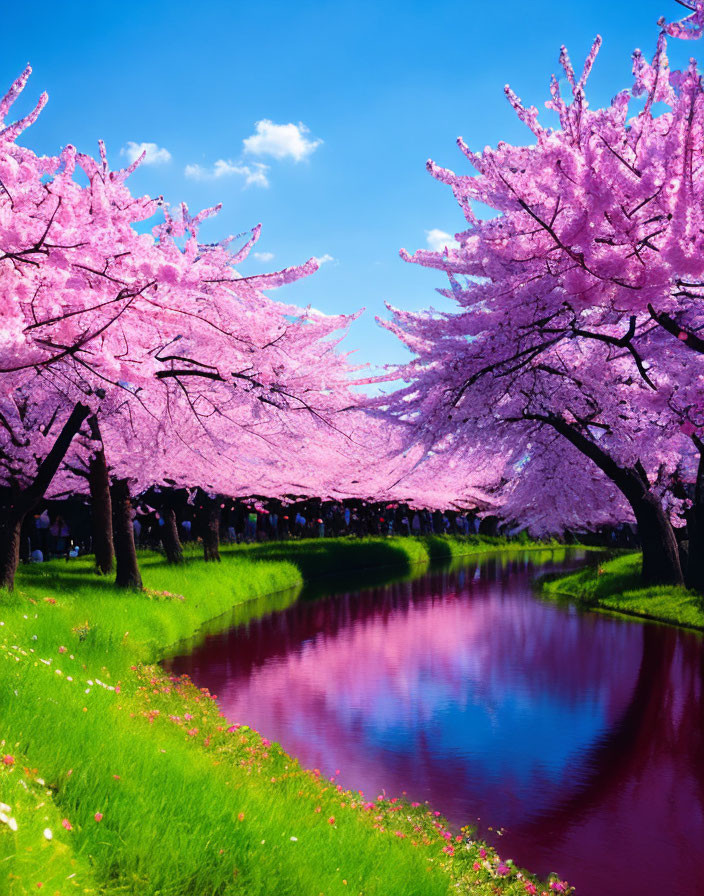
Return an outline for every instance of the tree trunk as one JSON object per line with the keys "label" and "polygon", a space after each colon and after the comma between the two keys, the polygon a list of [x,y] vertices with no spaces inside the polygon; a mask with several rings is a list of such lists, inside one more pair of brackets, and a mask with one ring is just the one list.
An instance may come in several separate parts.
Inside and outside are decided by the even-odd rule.
{"label": "tree trunk", "polygon": [[688,561],[685,576],[686,586],[704,594],[704,507],[694,507],[687,517],[688,539]]}
{"label": "tree trunk", "polygon": [[48,454],[41,463],[33,480],[25,489],[16,491],[8,511],[0,523],[0,588],[13,589],[19,559],[22,524],[27,514],[33,511],[44,495],[66,454],[73,439],[90,412],[88,407],[80,403],[75,406],[61,430]]}
{"label": "tree trunk", "polygon": [[13,589],[16,571],[19,564],[21,531],[24,515],[18,515],[12,508],[7,516],[0,524],[0,588]]}
{"label": "tree trunk", "polygon": [[116,562],[116,576],[115,583],[118,587],[141,590],[143,586],[138,565],[131,514],[131,506],[128,483],[127,479],[119,479],[114,481],[111,489],[113,534]]}
{"label": "tree trunk", "polygon": [[[112,511],[109,476],[104,450],[102,446],[90,459],[88,476],[91,500],[93,549],[97,571],[105,576],[113,570],[114,557]],[[89,423],[94,441],[102,441],[97,419],[92,415]]]}
{"label": "tree trunk", "polygon": [[631,502],[638,527],[642,550],[642,580],[644,586],[661,585],[674,585],[683,584],[683,577],[680,563],[678,546],[671,523],[658,498],[647,492],[640,500]]}
{"label": "tree trunk", "polygon": [[203,531],[204,560],[207,562],[211,561],[220,562],[221,558],[219,552],[219,537],[220,507],[217,500],[212,500],[207,511],[207,519]]}
{"label": "tree trunk", "polygon": [[699,451],[699,460],[693,505],[686,513],[688,537],[688,561],[685,573],[685,582],[688,587],[698,591],[704,594],[704,444],[698,437],[694,437],[694,442]]}
{"label": "tree trunk", "polygon": [[183,562],[183,549],[179,537],[176,516],[173,506],[168,506],[163,512],[163,516],[164,524],[161,528],[161,535],[162,543],[168,564],[179,564]]}
{"label": "tree trunk", "polygon": [[537,414],[526,417],[549,424],[602,470],[619,489],[630,504],[637,522],[643,553],[642,580],[644,586],[664,584],[669,585],[679,585],[684,583],[677,544],[672,525],[658,498],[650,491],[651,487],[645,470],[639,460],[632,467],[623,467],[600,446],[573,425],[557,415],[543,415]]}

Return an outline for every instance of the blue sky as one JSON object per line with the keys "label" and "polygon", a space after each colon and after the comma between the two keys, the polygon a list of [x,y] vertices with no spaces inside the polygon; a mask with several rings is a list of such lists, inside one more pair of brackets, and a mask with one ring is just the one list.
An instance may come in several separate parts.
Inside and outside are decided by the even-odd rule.
{"label": "blue sky", "polygon": [[[133,143],[151,142],[167,153],[133,175],[133,190],[187,201],[193,210],[222,201],[223,210],[203,233],[212,240],[264,223],[258,251],[274,258],[248,260],[241,271],[251,273],[299,263],[311,256],[330,258],[314,276],[277,293],[280,297],[329,312],[368,309],[347,339],[359,360],[381,364],[405,356],[395,339],[373,322],[386,300],[405,308],[444,307],[434,288],[444,286],[441,275],[400,261],[397,250],[427,247],[428,232],[436,229],[454,234],[465,222],[449,190],[425,173],[425,159],[470,172],[454,142],[459,134],[476,150],[500,140],[531,142],[502,94],[507,81],[522,98],[541,107],[563,42],[577,67],[597,32],[605,41],[590,83],[591,106],[604,103],[629,82],[631,51],[638,46],[648,55],[654,46],[659,15],[679,16],[674,0],[559,2],[555,0],[426,3],[362,2],[233,3],[216,0],[93,4],[36,2],[30,18],[21,4],[10,4],[3,13],[5,40],[0,70],[4,87],[31,61],[35,72],[18,108],[23,112],[43,89],[49,91],[50,103],[25,139],[39,152],[52,152],[69,142],[94,153],[100,136],[106,143],[114,167],[126,159],[119,152]],[[260,126],[257,138],[256,122],[305,125],[307,132]],[[672,48],[675,62],[700,48],[691,44]]]}

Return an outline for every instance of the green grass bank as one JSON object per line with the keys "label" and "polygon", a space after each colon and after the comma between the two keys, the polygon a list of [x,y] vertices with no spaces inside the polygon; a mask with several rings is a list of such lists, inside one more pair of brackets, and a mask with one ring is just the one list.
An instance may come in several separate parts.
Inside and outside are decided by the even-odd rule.
{"label": "green grass bank", "polygon": [[279,747],[245,725],[236,727],[221,716],[214,695],[196,688],[188,679],[169,676],[156,664],[172,644],[190,637],[215,618],[221,627],[294,602],[306,581],[334,575],[375,574],[383,581],[385,567],[399,575],[422,572],[431,562],[496,551],[551,550],[545,546],[476,537],[305,541],[224,548],[222,564],[206,564],[190,552],[183,567],[169,567],[158,554],[141,554],[145,592],[123,593],[93,573],[91,558],[22,567],[14,593],[0,593],[0,896],[30,893],[145,894],[164,896],[233,894],[411,896],[469,892],[478,896],[554,892],[559,882],[538,882],[465,832],[450,832],[436,808],[344,791],[316,770],[306,771]]}
{"label": "green grass bank", "polygon": [[641,557],[639,553],[629,553],[617,556],[599,565],[587,567],[567,576],[543,580],[542,584],[543,594],[553,598],[569,598],[588,608],[606,610],[644,619],[648,619],[696,629],[704,630],[704,597],[683,587],[669,586],[649,587],[645,588],[640,585]]}

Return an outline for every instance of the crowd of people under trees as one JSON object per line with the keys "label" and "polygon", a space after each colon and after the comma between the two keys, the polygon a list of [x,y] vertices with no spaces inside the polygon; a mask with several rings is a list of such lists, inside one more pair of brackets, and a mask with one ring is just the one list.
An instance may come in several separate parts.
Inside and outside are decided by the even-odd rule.
{"label": "crowd of people under trees", "polygon": [[[497,518],[481,520],[474,513],[444,512],[361,502],[348,506],[331,502],[303,501],[287,506],[275,501],[262,502],[228,501],[215,501],[219,510],[218,529],[219,541],[225,543],[250,543],[296,539],[353,536],[382,536],[494,534],[497,530]],[[48,508],[26,520],[23,532],[21,560],[37,562],[54,557],[82,555],[93,551],[90,508],[81,502],[62,504],[52,515]],[[165,516],[149,503],[151,496],[133,502],[132,523],[135,543],[138,548],[163,550]],[[186,543],[201,541],[210,524],[211,511],[207,505],[189,504],[184,500],[175,511],[179,542]]]}
{"label": "crowd of people under trees", "polygon": [[[451,188],[468,225],[444,251],[401,252],[403,259],[445,273],[454,313],[391,311],[382,322],[409,349],[413,360],[376,374],[355,367],[339,345],[357,314],[326,315],[269,298],[270,291],[315,273],[317,261],[249,277],[239,272],[261,233],[255,226],[242,246],[233,238],[204,243],[198,232],[219,207],[198,212],[132,193],[126,183],[140,161],[113,171],[102,143],[97,158],[66,145],[54,156],[40,156],[19,141],[46,105],[45,93],[30,114],[8,123],[7,116],[29,79],[29,66],[0,101],[0,588],[11,588],[35,516],[42,522],[33,535],[55,553],[71,542],[71,521],[43,516],[46,500],[90,498],[92,547],[102,573],[115,567],[118,586],[140,587],[134,528],[147,524],[150,489],[197,490],[208,499],[178,516],[174,505],[158,509],[166,558],[179,563],[185,522],[201,538],[206,559],[217,559],[223,511],[225,534],[254,539],[275,529],[280,537],[339,533],[348,508],[352,532],[417,531],[467,527],[469,518],[442,508],[476,508],[478,515],[541,536],[637,526],[646,584],[689,584],[704,591],[704,210],[704,84],[694,61],[681,71],[670,69],[667,38],[699,38],[704,31],[704,3],[696,1],[682,22],[661,23],[652,60],[634,52],[632,85],[603,109],[590,110],[585,89],[601,43],[597,37],[580,74],[561,50],[562,79],[552,78],[548,106],[560,126],[549,127],[507,87],[507,98],[531,134],[524,146],[503,143],[478,153],[458,142],[474,173],[461,175],[428,162],[431,175]],[[264,524],[241,504],[255,492],[269,516]],[[304,508],[270,505],[300,494],[319,496]]]}
{"label": "crowd of people under trees", "polygon": [[[217,515],[218,541],[225,544],[255,543],[329,537],[404,536],[506,536],[520,538],[528,534],[512,530],[496,516],[480,517],[473,511],[419,509],[397,504],[303,500],[286,504],[279,501],[254,498],[247,500],[217,498],[212,502],[206,494],[193,496],[158,489],[132,501],[131,517],[135,546],[164,553],[169,537],[165,530],[168,513],[174,512],[178,542],[182,544],[202,543],[210,531],[213,509]],[[35,563],[58,557],[71,558],[93,553],[93,523],[90,507],[83,501],[54,502],[25,520],[22,536],[21,561]],[[564,540],[615,547],[633,547],[638,543],[634,526],[624,524],[614,527],[604,527],[595,533],[564,533]]]}

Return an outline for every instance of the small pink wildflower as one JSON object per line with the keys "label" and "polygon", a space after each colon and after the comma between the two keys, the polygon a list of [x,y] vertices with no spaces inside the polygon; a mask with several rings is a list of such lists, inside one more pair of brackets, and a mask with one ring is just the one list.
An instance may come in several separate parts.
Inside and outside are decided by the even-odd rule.
{"label": "small pink wildflower", "polygon": [[328,822],[330,825],[334,825],[335,823],[335,818],[336,817],[333,816],[329,817]]}
{"label": "small pink wildflower", "polygon": [[537,889],[534,884],[529,882],[525,884],[524,888],[526,893],[530,896],[535,896],[537,893]]}
{"label": "small pink wildflower", "polygon": [[63,828],[69,831],[73,830],[72,825],[68,819],[64,818],[61,823]]}
{"label": "small pink wildflower", "polygon": [[442,851],[447,854],[451,856],[454,856],[455,852],[454,848],[452,845],[448,845],[444,847]]}
{"label": "small pink wildflower", "polygon": [[94,816],[94,819],[96,823],[97,823],[101,822],[104,816],[101,812],[96,812]]}
{"label": "small pink wildflower", "polygon": [[4,765],[9,766],[10,766],[14,765],[15,761],[14,757],[12,755],[6,754],[5,753],[2,760]]}
{"label": "small pink wildflower", "polygon": [[61,654],[63,654],[67,652],[67,648],[65,646],[61,646],[58,648],[58,652]]}

